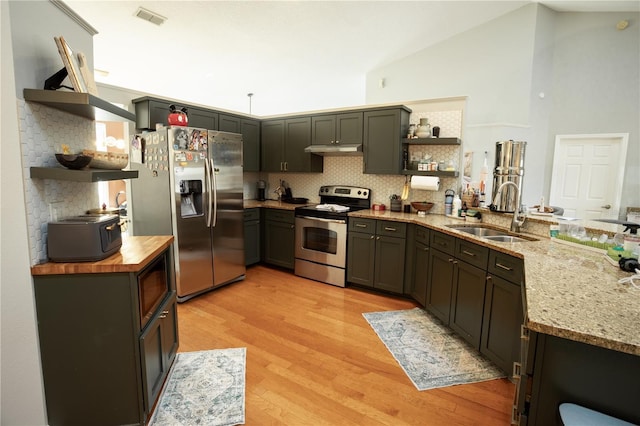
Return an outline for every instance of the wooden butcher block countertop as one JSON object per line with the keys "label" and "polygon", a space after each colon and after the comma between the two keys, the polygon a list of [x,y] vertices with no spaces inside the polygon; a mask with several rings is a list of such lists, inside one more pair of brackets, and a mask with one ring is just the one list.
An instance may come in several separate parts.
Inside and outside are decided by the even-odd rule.
{"label": "wooden butcher block countertop", "polygon": [[168,247],[172,244],[174,237],[170,236],[131,236],[123,237],[123,243],[121,248],[118,252],[107,258],[99,261],[91,262],[71,262],[67,263],[51,262],[36,265],[31,268],[31,275],[95,274],[102,273],[121,273],[136,272],[140,271]]}

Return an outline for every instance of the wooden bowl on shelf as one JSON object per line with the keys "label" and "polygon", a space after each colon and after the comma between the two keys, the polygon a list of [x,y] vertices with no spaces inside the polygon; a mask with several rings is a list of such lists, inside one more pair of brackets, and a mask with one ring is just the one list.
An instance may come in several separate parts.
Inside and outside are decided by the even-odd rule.
{"label": "wooden bowl on shelf", "polygon": [[411,202],[411,205],[415,210],[427,212],[427,211],[431,210],[434,205],[434,203],[428,202]]}
{"label": "wooden bowl on shelf", "polygon": [[62,165],[70,169],[78,170],[87,167],[92,160],[91,156],[80,154],[62,154],[56,153],[55,156],[58,162]]}

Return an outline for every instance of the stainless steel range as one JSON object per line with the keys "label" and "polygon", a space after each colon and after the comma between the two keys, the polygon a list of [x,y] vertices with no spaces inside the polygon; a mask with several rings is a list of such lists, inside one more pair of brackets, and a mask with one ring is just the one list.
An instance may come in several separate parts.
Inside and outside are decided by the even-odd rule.
{"label": "stainless steel range", "polygon": [[294,274],[344,288],[346,281],[347,224],[349,212],[370,208],[371,193],[370,189],[350,186],[321,186],[319,193],[321,204],[302,206],[295,209],[295,261]]}

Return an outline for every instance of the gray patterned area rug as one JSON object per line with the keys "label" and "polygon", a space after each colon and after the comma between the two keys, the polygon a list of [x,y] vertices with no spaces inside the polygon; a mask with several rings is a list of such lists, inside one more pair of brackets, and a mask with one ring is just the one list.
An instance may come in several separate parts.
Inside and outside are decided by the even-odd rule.
{"label": "gray patterned area rug", "polygon": [[504,373],[445,325],[425,310],[418,308],[406,310],[364,313],[363,315],[419,391],[441,387],[484,381],[505,377]]}
{"label": "gray patterned area rug", "polygon": [[225,349],[178,353],[168,377],[156,408],[148,426],[236,425],[245,423],[245,378],[246,348]]}

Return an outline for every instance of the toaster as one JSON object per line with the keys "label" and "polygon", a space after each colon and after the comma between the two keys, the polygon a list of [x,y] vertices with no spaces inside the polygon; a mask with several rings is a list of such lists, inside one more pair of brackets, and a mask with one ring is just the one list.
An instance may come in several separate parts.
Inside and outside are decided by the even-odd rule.
{"label": "toaster", "polygon": [[47,255],[52,262],[73,262],[96,261],[104,259],[119,251],[122,244],[121,230],[118,215],[91,214],[66,218],[55,222],[48,223],[47,246]]}

